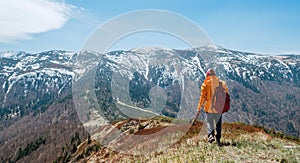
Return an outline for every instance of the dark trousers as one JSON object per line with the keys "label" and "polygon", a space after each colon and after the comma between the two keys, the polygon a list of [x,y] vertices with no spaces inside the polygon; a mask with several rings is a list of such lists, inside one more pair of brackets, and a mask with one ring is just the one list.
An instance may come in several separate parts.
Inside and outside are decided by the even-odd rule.
{"label": "dark trousers", "polygon": [[[207,126],[208,138],[210,135],[215,136],[215,129],[216,131],[216,138],[217,140],[221,138],[222,122],[222,114],[214,113],[206,113],[206,118]],[[216,122],[216,130],[215,127],[214,122],[215,124]]]}

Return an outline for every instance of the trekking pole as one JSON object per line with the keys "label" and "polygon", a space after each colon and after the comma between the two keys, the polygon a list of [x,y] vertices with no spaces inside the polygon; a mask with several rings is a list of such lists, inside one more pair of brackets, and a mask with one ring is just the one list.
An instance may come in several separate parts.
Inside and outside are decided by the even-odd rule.
{"label": "trekking pole", "polygon": [[200,114],[201,110],[202,109],[198,110],[195,118],[193,121],[192,125],[195,125],[195,123],[197,120]]}

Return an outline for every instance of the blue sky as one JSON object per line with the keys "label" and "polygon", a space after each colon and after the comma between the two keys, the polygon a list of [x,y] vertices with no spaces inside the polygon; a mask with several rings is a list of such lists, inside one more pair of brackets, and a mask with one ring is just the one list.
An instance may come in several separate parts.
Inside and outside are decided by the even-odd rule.
{"label": "blue sky", "polygon": [[[203,29],[215,44],[231,49],[236,50],[269,54],[294,53],[300,54],[300,1],[252,0],[245,1],[239,0],[151,0],[146,1],[142,0],[67,0],[63,1],[59,0],[25,0],[14,3],[15,0],[0,0],[0,29],[0,51],[19,51],[38,52],[50,50],[65,50],[78,51],[92,32],[102,24],[115,17],[121,14],[137,10],[150,9],[158,9],[171,11],[186,17],[194,22]],[[152,37],[143,38],[145,35],[138,34],[125,38],[115,45],[114,49],[129,49],[137,46],[154,45],[170,46],[170,48],[185,48],[181,41],[168,36],[148,32],[147,34]]]}

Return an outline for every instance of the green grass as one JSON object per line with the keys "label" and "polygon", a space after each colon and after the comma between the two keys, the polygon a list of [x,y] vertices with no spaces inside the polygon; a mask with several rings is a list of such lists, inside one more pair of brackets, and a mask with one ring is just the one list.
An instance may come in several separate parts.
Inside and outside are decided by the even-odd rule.
{"label": "green grass", "polygon": [[160,122],[167,123],[172,123],[174,120],[175,119],[170,117],[164,116],[156,116],[151,119],[156,120]]}

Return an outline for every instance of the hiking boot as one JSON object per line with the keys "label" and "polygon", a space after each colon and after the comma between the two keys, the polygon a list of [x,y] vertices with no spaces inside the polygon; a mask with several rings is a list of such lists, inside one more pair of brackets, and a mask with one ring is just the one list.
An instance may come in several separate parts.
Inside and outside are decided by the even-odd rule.
{"label": "hiking boot", "polygon": [[214,141],[215,141],[214,136],[210,135],[208,139],[208,142],[211,143]]}

